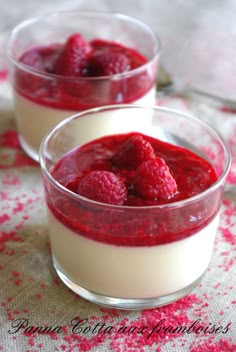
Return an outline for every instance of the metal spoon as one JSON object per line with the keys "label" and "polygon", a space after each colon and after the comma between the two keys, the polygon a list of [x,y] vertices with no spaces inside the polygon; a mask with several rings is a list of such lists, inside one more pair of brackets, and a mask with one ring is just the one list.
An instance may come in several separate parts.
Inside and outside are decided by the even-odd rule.
{"label": "metal spoon", "polygon": [[158,76],[157,90],[162,93],[166,95],[181,94],[185,96],[197,98],[202,100],[203,99],[212,105],[218,107],[222,110],[226,112],[236,113],[236,101],[231,100],[227,99],[221,97],[198,89],[190,85],[179,82],[174,81],[171,76],[169,72],[161,64],[160,66]]}

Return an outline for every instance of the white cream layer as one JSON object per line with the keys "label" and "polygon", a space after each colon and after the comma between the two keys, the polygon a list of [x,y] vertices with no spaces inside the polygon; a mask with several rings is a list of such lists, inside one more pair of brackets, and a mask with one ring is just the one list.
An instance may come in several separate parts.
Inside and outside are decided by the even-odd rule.
{"label": "white cream layer", "polygon": [[107,296],[123,298],[148,298],[160,296],[173,293],[186,287],[199,278],[207,268],[211,258],[219,219],[219,215],[204,229],[193,235],[185,239],[167,244],[148,247],[131,247],[117,246],[103,243],[88,239],[73,232],[66,227],[56,219],[52,213],[48,211],[49,226],[52,252],[63,271],[73,282],[86,289]]}
{"label": "white cream layer", "polygon": [[[43,106],[33,102],[19,95],[15,90],[14,95],[15,111],[18,131],[24,144],[26,144],[33,152],[37,154],[42,140],[47,133],[51,129],[64,119],[77,113],[79,111],[69,111],[57,109],[52,108]],[[155,88],[154,88],[144,96],[138,100],[132,103],[134,104],[149,105],[155,105]]]}

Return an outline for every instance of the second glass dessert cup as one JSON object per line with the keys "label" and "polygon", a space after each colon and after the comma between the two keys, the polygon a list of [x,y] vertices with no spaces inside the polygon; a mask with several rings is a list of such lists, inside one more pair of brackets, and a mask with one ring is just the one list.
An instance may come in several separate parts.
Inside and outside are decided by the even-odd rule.
{"label": "second glass dessert cup", "polygon": [[[210,127],[196,118],[179,112],[163,108],[125,105],[96,108],[83,112],[63,121],[47,135],[40,148],[40,161],[44,179],[45,192],[49,223],[49,232],[54,266],[59,276],[66,285],[81,296],[93,302],[106,306],[125,309],[142,309],[160,306],[173,302],[187,295],[201,280],[211,260],[226,177],[230,166],[230,154],[227,146],[218,133]],[[72,161],[67,169],[60,169],[60,159],[82,145],[103,136],[122,134],[134,131],[186,148],[209,161],[217,173],[217,181],[206,190],[189,198],[171,203],[151,206],[120,206],[100,203],[83,197],[64,187],[61,183],[66,174],[68,181],[73,181],[75,166]],[[52,173],[57,164],[57,177]]]}
{"label": "second glass dessert cup", "polygon": [[[13,89],[16,120],[21,144],[26,153],[34,159],[38,161],[38,151],[41,141],[48,131],[63,119],[80,111],[99,106],[126,103],[155,104],[155,90],[160,49],[160,40],[149,27],[140,21],[124,15],[111,13],[74,11],[56,12],[28,20],[18,25],[11,33],[8,45],[8,51]],[[118,43],[122,46],[132,48],[138,55],[140,54],[148,60],[139,67],[121,73],[98,76],[76,76],[55,74],[52,69],[58,54],[60,45],[64,45],[69,37],[75,33],[81,33],[86,40],[90,42],[95,39],[101,41],[109,41]],[[39,53],[43,53],[47,68],[43,67]]]}

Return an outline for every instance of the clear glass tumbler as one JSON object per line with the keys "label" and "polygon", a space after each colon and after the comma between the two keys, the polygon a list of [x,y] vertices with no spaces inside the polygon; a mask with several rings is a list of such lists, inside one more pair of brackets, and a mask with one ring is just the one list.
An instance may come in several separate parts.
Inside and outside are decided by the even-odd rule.
{"label": "clear glass tumbler", "polygon": [[[218,222],[225,182],[230,166],[230,155],[227,145],[216,131],[198,119],[186,114],[165,108],[128,105],[116,105],[87,110],[63,121],[46,136],[40,148],[40,161],[43,174],[52,254],[54,266],[61,280],[75,292],[89,300],[102,305],[126,309],[141,309],[161,306],[181,298],[186,295],[198,284],[205,272],[211,259]],[[59,175],[56,180],[51,173],[55,164],[68,153],[80,146],[102,136],[126,133],[136,131],[176,145],[185,147],[207,159],[215,169],[218,177],[217,181],[205,191],[186,199],[167,204],[151,206],[121,206],[105,204],[84,198],[62,186]],[[65,172],[69,182],[73,177],[73,163]]]}
{"label": "clear glass tumbler", "polygon": [[[94,12],[75,11],[53,13],[28,20],[18,25],[11,33],[8,45],[8,56],[10,64],[12,85],[13,85],[15,111],[20,140],[22,147],[33,159],[38,160],[38,149],[43,138],[47,132],[63,119],[76,113],[94,107],[113,104],[132,103],[155,104],[155,90],[160,50],[160,42],[158,36],[145,24],[133,18],[121,14]],[[55,47],[66,42],[67,38],[75,33],[81,33],[87,41],[97,39],[116,42],[131,48],[147,58],[147,62],[139,67],[123,73],[99,77],[75,77],[40,71],[40,62],[36,53],[23,63],[22,56],[30,49],[44,46]],[[54,56],[50,54],[50,60],[54,61]]]}

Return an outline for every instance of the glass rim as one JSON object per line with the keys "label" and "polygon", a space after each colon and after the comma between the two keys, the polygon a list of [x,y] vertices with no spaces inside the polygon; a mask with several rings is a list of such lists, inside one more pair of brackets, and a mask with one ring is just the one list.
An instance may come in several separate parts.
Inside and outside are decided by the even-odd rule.
{"label": "glass rim", "polygon": [[[131,76],[138,73],[143,70],[154,62],[159,58],[161,49],[161,41],[159,36],[153,30],[150,26],[140,20],[130,16],[120,13],[116,12],[100,11],[102,12],[95,11],[73,10],[62,10],[60,11],[56,11],[50,12],[24,20],[17,24],[12,30],[8,37],[7,46],[6,50],[8,59],[19,68],[27,72],[43,78],[59,79],[75,81],[96,81],[121,78]],[[110,16],[114,16],[118,19],[124,21],[131,21],[137,25],[141,26],[152,35],[153,40],[155,43],[154,53],[150,59],[146,62],[140,66],[136,68],[129,71],[112,75],[101,76],[97,77],[83,77],[65,76],[57,74],[49,73],[45,73],[39,70],[33,68],[21,62],[14,57],[12,47],[15,38],[20,30],[47,18],[51,18],[62,15],[76,15],[85,17],[90,15],[98,17]]]}
{"label": "glass rim", "polygon": [[[203,121],[193,115],[169,108],[156,106],[149,106],[130,104],[119,104],[115,105],[110,105],[89,109],[75,114],[67,118],[62,121],[49,131],[42,141],[39,150],[39,162],[43,173],[54,186],[61,191],[76,200],[82,201],[87,204],[103,208],[107,208],[116,210],[139,211],[143,210],[150,211],[158,209],[177,208],[202,199],[216,190],[223,184],[229,171],[231,163],[231,154],[227,143],[218,131]],[[52,136],[63,127],[78,118],[95,113],[96,113],[113,109],[125,109],[123,108],[132,109],[145,109],[178,115],[194,122],[206,129],[209,132],[220,142],[224,150],[226,157],[226,165],[222,174],[217,180],[217,181],[208,188],[202,192],[188,198],[178,201],[158,205],[136,206],[114,205],[95,201],[75,193],[71,191],[58,182],[51,174],[46,166],[44,152],[45,147]]]}

